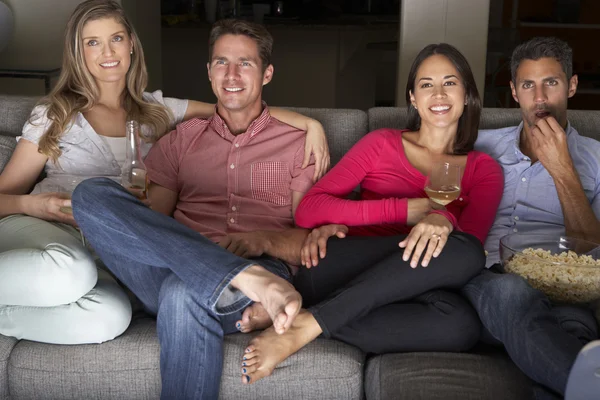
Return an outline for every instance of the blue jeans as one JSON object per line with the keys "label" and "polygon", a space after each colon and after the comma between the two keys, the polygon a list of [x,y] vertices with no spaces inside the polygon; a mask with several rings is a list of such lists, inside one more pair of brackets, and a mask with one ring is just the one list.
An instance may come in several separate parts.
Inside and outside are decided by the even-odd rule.
{"label": "blue jeans", "polygon": [[503,274],[485,270],[464,286],[462,291],[472,304],[481,318],[484,328],[482,339],[488,343],[502,344],[515,364],[528,376],[537,383],[564,396],[569,372],[579,352],[585,344],[598,336],[596,323],[592,312],[582,307],[568,306],[553,306],[543,293],[531,287],[522,277],[512,274]]}
{"label": "blue jeans", "polygon": [[237,257],[206,238],[169,217],[151,210],[113,181],[105,178],[94,178],[79,184],[72,195],[73,213],[85,236],[107,266],[144,304],[147,310],[157,316],[157,329],[160,346],[160,362],[162,386],[161,399],[217,399],[222,369],[223,335],[236,331],[231,314],[239,313],[252,301],[229,285],[232,279],[249,266],[258,264],[287,280],[291,279],[286,266],[280,261],[267,258],[252,261]]}

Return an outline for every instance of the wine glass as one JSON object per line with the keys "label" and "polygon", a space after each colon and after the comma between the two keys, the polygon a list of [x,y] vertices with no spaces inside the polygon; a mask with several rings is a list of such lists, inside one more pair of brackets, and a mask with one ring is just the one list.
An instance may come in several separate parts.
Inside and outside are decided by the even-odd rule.
{"label": "wine glass", "polygon": [[452,164],[448,162],[434,164],[426,178],[425,191],[429,198],[436,203],[445,206],[459,197],[460,193],[460,165]]}

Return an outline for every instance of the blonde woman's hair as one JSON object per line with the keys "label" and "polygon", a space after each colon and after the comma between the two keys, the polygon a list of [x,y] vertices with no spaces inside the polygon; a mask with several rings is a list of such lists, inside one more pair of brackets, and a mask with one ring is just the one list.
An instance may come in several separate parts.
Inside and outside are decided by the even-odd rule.
{"label": "blonde woman's hair", "polygon": [[172,115],[165,106],[144,100],[143,93],[147,85],[148,78],[143,51],[140,40],[121,6],[113,0],[87,0],[78,5],[72,14],[67,24],[65,35],[62,69],[57,83],[49,95],[40,101],[40,105],[45,106],[50,125],[39,141],[39,152],[47,156],[55,163],[61,154],[58,144],[59,139],[69,127],[77,113],[88,111],[98,103],[99,89],[93,77],[86,66],[83,50],[82,33],[85,24],[90,21],[107,18],[113,18],[124,26],[133,46],[130,68],[126,76],[126,87],[123,94],[123,105],[129,119],[135,119],[142,125],[148,126],[153,133],[148,140],[155,141],[171,127]]}

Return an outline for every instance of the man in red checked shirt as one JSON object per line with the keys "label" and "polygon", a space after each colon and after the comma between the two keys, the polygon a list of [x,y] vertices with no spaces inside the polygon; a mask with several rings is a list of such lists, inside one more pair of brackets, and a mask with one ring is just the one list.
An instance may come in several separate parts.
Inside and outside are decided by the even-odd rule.
{"label": "man in red checked shirt", "polygon": [[[272,37],[262,26],[243,21],[223,20],[214,25],[210,35],[208,76],[217,100],[215,116],[206,120],[194,119],[178,125],[177,129],[161,138],[149,153],[145,161],[150,181],[149,198],[152,209],[145,206],[114,182],[104,179],[91,179],[79,185],[72,199],[75,218],[89,241],[109,268],[143,303],[146,309],[157,317],[157,328],[161,351],[162,399],[214,399],[218,397],[222,365],[223,335],[273,324],[274,331],[282,333],[289,329],[301,306],[301,297],[289,282],[292,278],[289,263],[299,260],[300,248],[308,231],[294,228],[293,212],[305,192],[312,186],[315,165],[303,169],[305,133],[272,117],[266,104],[262,102],[262,87],[273,78],[271,61]],[[247,324],[242,327],[241,312],[253,303],[261,305],[249,308],[245,315]]]}

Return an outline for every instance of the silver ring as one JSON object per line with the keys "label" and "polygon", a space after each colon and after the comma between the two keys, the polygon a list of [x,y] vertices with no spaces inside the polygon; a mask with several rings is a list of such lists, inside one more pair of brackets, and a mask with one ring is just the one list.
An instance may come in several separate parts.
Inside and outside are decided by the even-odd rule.
{"label": "silver ring", "polygon": [[436,234],[432,234],[431,237],[431,239],[440,239],[441,237],[440,235]]}

